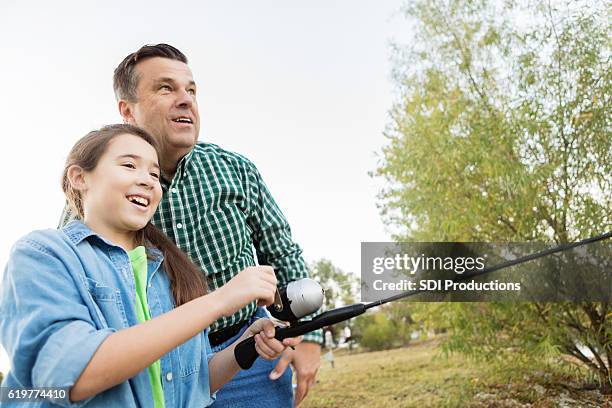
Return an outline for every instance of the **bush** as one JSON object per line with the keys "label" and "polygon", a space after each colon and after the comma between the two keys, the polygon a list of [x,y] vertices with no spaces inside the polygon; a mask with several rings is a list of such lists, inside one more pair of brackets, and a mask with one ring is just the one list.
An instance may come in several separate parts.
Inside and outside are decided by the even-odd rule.
{"label": "bush", "polygon": [[389,319],[386,314],[379,312],[374,314],[370,322],[364,329],[361,336],[360,344],[365,347],[371,350],[381,350],[391,348],[396,343],[395,332],[392,322]]}
{"label": "bush", "polygon": [[370,350],[380,350],[407,345],[410,341],[410,336],[412,332],[418,328],[415,323],[411,314],[412,306],[405,302],[400,302],[392,304],[386,305],[374,312],[361,316],[355,320],[353,336],[359,340],[360,345]]}

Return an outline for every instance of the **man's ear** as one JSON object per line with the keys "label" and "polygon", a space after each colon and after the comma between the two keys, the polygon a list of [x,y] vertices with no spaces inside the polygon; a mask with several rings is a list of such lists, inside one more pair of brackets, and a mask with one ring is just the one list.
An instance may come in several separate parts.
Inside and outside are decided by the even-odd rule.
{"label": "man's ear", "polygon": [[84,192],[87,190],[87,180],[85,171],[79,165],[73,165],[69,167],[67,173],[67,177],[70,184],[73,189],[77,191]]}
{"label": "man's ear", "polygon": [[133,113],[133,104],[126,101],[122,99],[121,98],[118,102],[118,106],[119,112],[123,119],[124,123],[134,125],[135,123],[135,119]]}

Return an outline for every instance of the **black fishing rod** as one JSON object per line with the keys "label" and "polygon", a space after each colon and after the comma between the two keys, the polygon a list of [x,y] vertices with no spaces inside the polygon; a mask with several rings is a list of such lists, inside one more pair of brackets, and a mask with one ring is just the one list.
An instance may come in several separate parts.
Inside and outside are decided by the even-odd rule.
{"label": "black fishing rod", "polygon": [[[307,278],[289,283],[287,286],[277,291],[274,304],[268,307],[271,314],[278,319],[291,322],[289,327],[276,327],[275,338],[281,341],[286,338],[297,337],[318,329],[345,321],[362,314],[369,309],[388,303],[430,291],[423,289],[409,291],[366,304],[359,303],[338,308],[324,312],[310,320],[298,321],[299,319],[316,311],[322,304],[324,295],[322,287],[316,281]],[[535,253],[524,256],[489,267],[470,275],[459,276],[455,281],[460,281],[473,278],[549,255],[610,238],[612,237],[612,231],[607,233],[572,243],[566,243]],[[238,344],[234,350],[236,360],[242,369],[249,369],[258,357],[253,336],[249,337]]]}

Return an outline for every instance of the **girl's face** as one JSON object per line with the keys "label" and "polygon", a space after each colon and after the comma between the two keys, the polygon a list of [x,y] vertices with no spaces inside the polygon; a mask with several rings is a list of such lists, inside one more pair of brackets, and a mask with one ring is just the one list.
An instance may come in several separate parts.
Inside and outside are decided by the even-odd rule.
{"label": "girl's face", "polygon": [[93,172],[83,172],[81,193],[84,213],[84,222],[96,231],[112,239],[121,234],[134,232],[143,228],[152,217],[161,199],[162,191],[159,179],[160,173],[157,154],[154,148],[140,137],[129,134],[123,134],[113,138],[109,143]]}

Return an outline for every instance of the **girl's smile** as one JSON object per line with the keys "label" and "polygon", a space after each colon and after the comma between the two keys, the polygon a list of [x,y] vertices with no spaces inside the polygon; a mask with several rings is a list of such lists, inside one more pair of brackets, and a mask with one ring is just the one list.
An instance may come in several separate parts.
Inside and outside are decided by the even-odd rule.
{"label": "girl's smile", "polygon": [[142,211],[146,211],[149,205],[150,201],[150,195],[149,197],[144,195],[132,194],[134,195],[130,195],[126,196],[127,200],[134,204],[138,210]]}

